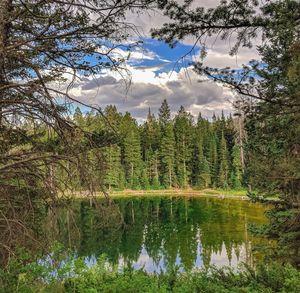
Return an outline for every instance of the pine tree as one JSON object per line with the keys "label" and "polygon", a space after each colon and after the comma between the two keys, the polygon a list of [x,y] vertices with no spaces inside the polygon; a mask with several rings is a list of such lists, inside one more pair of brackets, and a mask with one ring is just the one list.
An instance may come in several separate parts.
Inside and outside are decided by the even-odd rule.
{"label": "pine tree", "polygon": [[233,119],[231,115],[231,113],[228,118],[225,121],[224,135],[227,145],[228,157],[229,171],[230,177],[228,181],[229,185],[232,186],[232,182],[235,172],[233,164],[233,148],[235,144],[236,131],[234,125]]}
{"label": "pine tree", "polygon": [[127,111],[122,120],[120,127],[120,131],[123,137],[122,148],[122,159],[124,166],[125,173],[125,177],[127,182],[127,186],[136,189],[140,187],[140,181],[142,165],[141,154],[141,148],[139,130],[135,120],[131,116]]}
{"label": "pine tree", "polygon": [[234,146],[232,149],[232,162],[231,181],[231,187],[234,189],[240,189],[242,185],[242,166],[240,156],[240,150],[238,145],[234,145]]}
{"label": "pine tree", "polygon": [[191,186],[199,188],[216,187],[225,187],[240,188],[242,183],[242,174],[240,157],[237,151],[239,146],[230,147],[234,135],[233,118],[225,118],[223,112],[219,118],[215,114],[212,123],[205,119],[199,114],[196,125],[194,125],[192,117],[182,106],[172,122],[168,102],[164,100],[159,111],[159,117],[157,121],[149,108],[146,123],[140,126],[134,118],[127,112],[123,118],[115,106],[107,106],[104,111],[105,117],[88,112],[84,117],[81,113],[79,108],[76,112],[76,119],[81,119],[81,124],[90,131],[99,132],[117,131],[121,134],[122,140],[103,148],[103,153],[106,164],[106,172],[104,183],[110,188],[117,188],[121,189],[126,186],[132,188],[154,189]]}
{"label": "pine tree", "polygon": [[162,132],[162,136],[161,141],[159,153],[160,159],[160,172],[161,184],[166,187],[171,188],[172,186],[176,186],[176,178],[174,170],[175,162],[175,139],[174,135],[173,126],[171,122],[168,122],[165,126],[164,132]]}
{"label": "pine tree", "polygon": [[228,157],[227,144],[224,135],[224,134],[222,131],[221,138],[221,139],[219,143],[218,157],[219,161],[218,176],[218,187],[225,188],[229,187],[228,186],[228,171],[229,173]]}
{"label": "pine tree", "polygon": [[160,108],[159,109],[159,125],[162,132],[166,127],[166,126],[170,121],[171,118],[170,109],[166,99],[164,99]]}
{"label": "pine tree", "polygon": [[192,171],[193,179],[193,185],[198,188],[208,188],[211,182],[211,177],[209,165],[207,160],[203,152],[203,137],[198,137],[196,145],[194,150],[193,163],[193,173]]}
{"label": "pine tree", "polygon": [[118,145],[114,144],[104,148],[103,151],[105,162],[105,175],[104,182],[108,187],[110,191],[112,187],[113,188],[121,188],[123,184],[120,180],[121,179],[123,175],[121,174],[123,171],[121,163],[121,149]]}
{"label": "pine tree", "polygon": [[116,106],[114,105],[109,105],[105,107],[104,112],[105,117],[105,121],[107,124],[107,128],[111,129],[113,131],[118,131],[122,117],[122,116],[117,110]]}
{"label": "pine tree", "polygon": [[149,176],[147,170],[146,166],[143,166],[141,173],[141,178],[140,180],[142,189],[147,190],[151,189],[150,188]]}
{"label": "pine tree", "polygon": [[[194,152],[192,164],[193,164],[192,176],[193,180],[193,185],[198,188],[208,188],[211,183],[211,178],[210,167],[204,151],[204,141],[207,136],[207,121],[202,117],[200,112],[197,121],[197,127],[195,128],[194,145]],[[207,150],[206,152],[207,156],[209,153]]]}
{"label": "pine tree", "polygon": [[120,190],[124,190],[126,188],[126,184],[125,171],[123,165],[121,165],[121,169],[119,173],[119,188]]}
{"label": "pine tree", "polygon": [[73,118],[74,118],[74,120],[76,124],[77,125],[82,127],[84,123],[83,118],[82,112],[79,107],[76,107]]}
{"label": "pine tree", "polygon": [[[105,110],[105,118],[97,114],[89,113],[83,117],[78,108],[76,112],[77,118],[82,120],[81,124],[91,131],[106,131],[113,130],[121,133],[123,140],[118,144],[121,149],[121,164],[118,164],[119,156],[117,148],[112,144],[102,150],[106,161],[107,172],[104,182],[110,188],[122,188],[119,186],[125,186],[133,188],[153,189],[170,188],[177,186],[184,187],[191,186],[199,188],[216,187],[226,187],[238,188],[242,187],[242,174],[240,158],[237,153],[237,146],[234,147],[234,121],[230,115],[227,119],[222,112],[220,117],[214,115],[212,123],[205,119],[199,113],[196,126],[194,125],[192,116],[181,107],[173,122],[171,119],[169,105],[165,99],[159,110],[159,119],[156,120],[150,109],[145,123],[139,127],[134,118],[128,113],[123,117],[117,110],[115,106],[108,106]],[[120,172],[114,172],[116,168]]]}
{"label": "pine tree", "polygon": [[175,117],[174,128],[175,139],[176,145],[176,158],[175,162],[176,168],[176,173],[178,181],[180,187],[188,187],[190,183],[191,168],[190,161],[192,157],[192,139],[193,125],[192,118],[191,114],[186,112],[183,106],[181,106],[178,113]]}
{"label": "pine tree", "polygon": [[165,187],[171,187],[176,185],[176,181],[174,169],[175,163],[175,140],[173,126],[171,119],[170,110],[169,106],[166,100],[164,100],[159,110],[159,123],[161,136],[160,143],[159,151],[160,167],[160,178],[161,184]]}
{"label": "pine tree", "polygon": [[211,125],[208,129],[207,135],[205,138],[205,147],[204,149],[206,153],[207,151],[207,160],[209,165],[211,178],[211,187],[216,187],[217,183],[218,172],[217,171],[217,163],[218,159],[217,148],[216,136]]}
{"label": "pine tree", "polygon": [[160,131],[158,123],[155,118],[155,117],[151,112],[150,107],[147,118],[145,123],[142,128],[142,148],[143,160],[145,163],[145,167],[147,170],[148,181],[153,185],[154,184],[156,189],[159,188],[159,154],[158,154],[160,135]]}

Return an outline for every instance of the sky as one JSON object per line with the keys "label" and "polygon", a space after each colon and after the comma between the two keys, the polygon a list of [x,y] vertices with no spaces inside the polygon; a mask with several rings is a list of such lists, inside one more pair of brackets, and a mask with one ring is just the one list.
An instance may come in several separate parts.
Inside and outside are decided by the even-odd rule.
{"label": "sky", "polygon": [[[182,104],[195,118],[201,112],[203,117],[210,118],[214,113],[218,115],[223,111],[226,116],[233,111],[232,104],[235,95],[227,88],[195,73],[191,63],[195,61],[200,61],[200,47],[196,46],[192,51],[194,40],[190,38],[183,40],[173,50],[163,42],[151,39],[150,34],[150,28],[160,27],[167,19],[159,12],[148,12],[141,14],[129,13],[126,20],[135,24],[139,31],[139,39],[142,43],[130,53],[120,48],[114,51],[116,57],[127,57],[125,78],[113,72],[105,71],[101,74],[91,77],[86,77],[76,83],[71,92],[76,99],[87,104],[103,108],[107,105],[115,104],[120,112],[124,113],[128,111],[139,121],[143,121],[147,116],[149,109],[156,115],[163,99],[167,99],[173,116]],[[235,40],[222,41],[216,38],[212,38],[207,42],[208,54],[204,61],[206,65],[213,67],[226,67],[239,68],[255,57],[255,50],[242,49],[237,56],[229,56],[228,52]],[[213,7],[219,0],[197,0],[195,5],[203,5],[207,7]]]}

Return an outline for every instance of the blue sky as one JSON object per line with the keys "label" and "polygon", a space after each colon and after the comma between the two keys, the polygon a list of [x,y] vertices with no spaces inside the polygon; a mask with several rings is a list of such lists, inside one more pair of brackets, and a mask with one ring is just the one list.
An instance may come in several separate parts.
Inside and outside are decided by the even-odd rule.
{"label": "blue sky", "polygon": [[[135,24],[140,31],[143,37],[135,38],[143,43],[133,49],[125,65],[127,71],[122,72],[123,76],[106,70],[96,76],[82,78],[82,80],[77,80],[71,92],[74,98],[87,104],[103,108],[107,105],[112,104],[116,105],[119,111],[123,113],[128,111],[141,122],[146,118],[149,107],[155,115],[163,100],[167,99],[174,116],[181,105],[195,117],[201,112],[204,117],[210,118],[214,113],[218,115],[223,110],[226,116],[233,111],[232,104],[234,95],[231,90],[209,80],[205,77],[197,75],[193,70],[191,63],[200,59],[200,49],[198,45],[191,53],[194,44],[194,40],[190,38],[178,43],[176,47],[172,49],[165,43],[150,38],[150,28],[160,27],[166,20],[161,13],[147,14],[132,14],[128,14],[128,21]],[[204,65],[221,68],[229,66],[238,70],[243,64],[247,64],[250,60],[256,57],[255,50],[241,49],[238,56],[229,56],[228,52],[234,43],[234,38],[226,41],[213,37],[206,40],[208,54],[204,61]],[[127,58],[129,53],[124,46],[113,51],[112,55],[117,58],[122,57]],[[196,0],[195,5],[199,4],[209,7],[215,6],[220,0]],[[190,52],[187,57],[181,58]]]}
{"label": "blue sky", "polygon": [[[120,57],[129,57],[127,63],[128,64],[134,67],[139,67],[143,68],[150,67],[160,67],[156,71],[157,73],[164,72],[169,72],[173,70],[179,72],[182,67],[186,67],[190,65],[193,60],[195,56],[199,55],[200,49],[199,47],[188,44],[184,44],[179,42],[175,48],[172,48],[164,42],[149,38],[141,38],[136,46],[131,44],[127,45],[126,44],[119,46],[116,50],[119,54],[114,54],[115,56]],[[86,56],[84,60],[90,62],[95,65],[98,61],[96,56]],[[104,57],[101,61],[104,62],[109,61],[109,59]],[[114,45],[108,43],[107,46],[109,47]]]}
{"label": "blue sky", "polygon": [[[143,44],[136,47],[129,53],[125,47],[117,48],[113,54],[115,58],[122,57],[129,58],[126,63],[127,71],[123,77],[113,72],[105,71],[97,76],[83,78],[81,81],[77,81],[72,90],[72,95],[77,99],[85,103],[103,108],[107,105],[112,104],[116,105],[119,111],[123,113],[128,111],[141,122],[146,118],[149,107],[155,115],[163,100],[167,99],[173,115],[177,112],[181,104],[196,117],[201,112],[204,117],[210,118],[214,113],[219,114],[223,110],[225,114],[231,113],[231,105],[228,101],[228,98],[233,96],[231,92],[219,85],[197,75],[192,69],[192,62],[199,59],[199,47],[195,47],[192,51],[193,44],[179,43],[173,49],[161,41],[153,40],[149,38],[143,38]],[[128,88],[125,82],[127,78],[131,83]],[[83,107],[83,111],[87,110]],[[89,58],[90,61],[95,61]]]}
{"label": "blue sky", "polygon": [[193,48],[193,45],[186,44],[180,43],[174,48],[172,48],[164,42],[148,38],[143,38],[143,44],[141,50],[147,57],[147,53],[154,55],[152,59],[145,59],[135,60],[131,63],[136,66],[145,66],[143,67],[152,66],[160,66],[160,69],[156,72],[161,72],[174,70],[178,73],[182,67],[186,67],[190,65],[192,61],[193,57],[198,56],[201,48],[197,47]]}

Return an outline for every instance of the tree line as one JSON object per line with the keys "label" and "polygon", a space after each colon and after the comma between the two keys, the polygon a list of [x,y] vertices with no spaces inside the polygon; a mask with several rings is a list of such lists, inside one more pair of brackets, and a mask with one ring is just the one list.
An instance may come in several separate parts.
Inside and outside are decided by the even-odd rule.
{"label": "tree line", "polygon": [[[119,138],[117,143],[113,141],[108,145],[98,150],[103,158],[103,164],[105,171],[102,177],[95,171],[92,176],[101,181],[107,189],[150,189],[173,188],[228,188],[239,189],[246,184],[245,172],[243,164],[239,133],[237,129],[237,120],[241,118],[225,117],[223,113],[220,117],[213,115],[211,121],[202,117],[200,112],[196,122],[192,115],[181,106],[173,119],[167,100],[163,100],[158,112],[158,118],[153,114],[150,109],[144,123],[139,124],[133,116],[127,111],[123,116],[114,105],[107,106],[104,111],[104,116],[91,112],[85,114],[77,107],[72,119],[78,126],[86,131],[97,133],[110,133],[114,131]],[[84,182],[79,183],[81,189],[85,187]]]}

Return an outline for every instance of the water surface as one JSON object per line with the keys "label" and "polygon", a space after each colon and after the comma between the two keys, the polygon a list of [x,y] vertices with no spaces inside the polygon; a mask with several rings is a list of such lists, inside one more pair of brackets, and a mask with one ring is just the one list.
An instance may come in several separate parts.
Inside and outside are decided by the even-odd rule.
{"label": "water surface", "polygon": [[58,207],[53,210],[49,210],[47,221],[48,236],[61,242],[72,249],[80,256],[85,257],[87,263],[93,264],[100,255],[105,254],[109,263],[121,267],[125,265],[129,265],[136,269],[142,268],[148,272],[157,272],[161,270],[165,270],[170,266],[179,265],[182,270],[186,270],[213,265],[219,266],[228,265],[235,267],[243,261],[252,267],[263,255],[253,252],[253,247],[263,240],[254,237],[248,230],[249,224],[262,224],[266,222],[264,214],[266,207],[243,200],[206,197],[156,197],[143,197],[121,198],[114,200],[115,204],[109,207],[102,206],[101,202],[93,204],[85,200],[77,200],[66,207]]}

